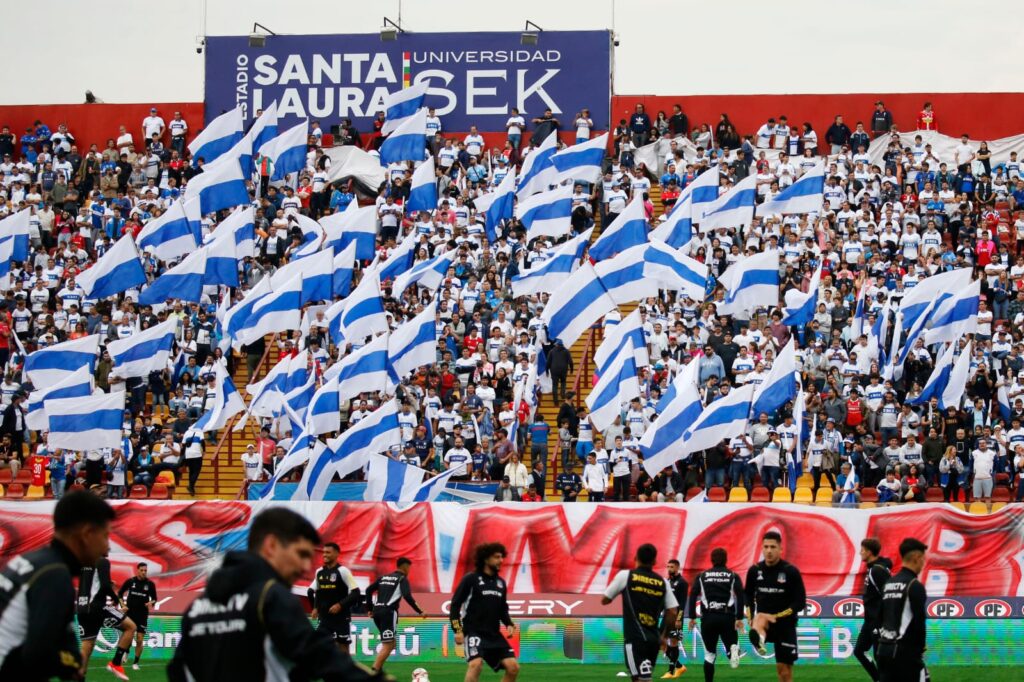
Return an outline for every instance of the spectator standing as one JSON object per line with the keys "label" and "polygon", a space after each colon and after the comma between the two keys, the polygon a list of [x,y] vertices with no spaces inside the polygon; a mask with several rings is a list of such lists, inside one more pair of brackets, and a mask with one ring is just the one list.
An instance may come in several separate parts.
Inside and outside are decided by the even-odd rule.
{"label": "spectator standing", "polygon": [[837,115],[834,120],[833,124],[829,127],[826,133],[825,140],[830,146],[832,155],[839,154],[842,150],[843,146],[849,143],[851,132],[849,128],[843,121],[842,115]]}
{"label": "spectator standing", "polygon": [[871,128],[872,136],[877,138],[881,135],[889,132],[893,124],[893,118],[891,113],[886,109],[883,101],[879,100],[875,102],[875,108],[872,113],[871,124]]}
{"label": "spectator standing", "polygon": [[154,140],[154,134],[159,141],[162,137],[166,128],[164,119],[158,115],[158,111],[156,107],[152,107],[148,116],[142,121],[142,128],[143,138],[146,149],[150,148]]}

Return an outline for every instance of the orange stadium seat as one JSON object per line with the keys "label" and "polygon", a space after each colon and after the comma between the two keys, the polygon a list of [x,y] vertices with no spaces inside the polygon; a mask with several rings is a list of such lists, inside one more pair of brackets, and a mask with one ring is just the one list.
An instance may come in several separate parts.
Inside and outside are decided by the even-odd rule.
{"label": "orange stadium seat", "polygon": [[24,485],[15,482],[8,485],[5,495],[5,499],[24,499],[26,493]]}

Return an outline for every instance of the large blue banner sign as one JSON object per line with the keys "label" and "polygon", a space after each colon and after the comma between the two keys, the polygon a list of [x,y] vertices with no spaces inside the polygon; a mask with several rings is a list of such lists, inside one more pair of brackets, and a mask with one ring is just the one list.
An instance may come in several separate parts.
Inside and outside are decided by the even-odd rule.
{"label": "large blue banner sign", "polygon": [[367,132],[387,93],[426,79],[429,85],[426,106],[434,107],[446,131],[468,131],[473,124],[482,132],[504,131],[511,109],[516,107],[527,122],[550,108],[565,128],[571,128],[576,112],[588,108],[596,130],[608,129],[610,101],[611,38],[608,31],[542,31],[536,45],[521,45],[519,32],[470,33],[401,33],[395,41],[384,42],[375,34],[294,36],[267,36],[264,47],[249,47],[247,36],[208,37],[206,49],[205,113],[207,121],[240,104],[248,122],[257,111],[276,101],[284,127],[305,117],[319,121],[324,131],[350,117],[359,130]]}

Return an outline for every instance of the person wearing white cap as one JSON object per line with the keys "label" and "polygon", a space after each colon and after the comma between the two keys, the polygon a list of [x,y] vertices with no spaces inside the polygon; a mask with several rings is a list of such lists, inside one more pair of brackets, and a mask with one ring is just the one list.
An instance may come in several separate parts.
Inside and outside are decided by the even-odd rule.
{"label": "person wearing white cap", "polygon": [[162,137],[166,126],[163,118],[159,116],[156,107],[152,107],[148,116],[142,122],[143,139],[148,150],[152,142],[152,136],[156,135],[158,139]]}
{"label": "person wearing white cap", "polygon": [[262,462],[254,444],[247,444],[245,453],[241,454],[241,460],[243,464],[245,472],[245,479],[249,481],[258,481],[262,479]]}

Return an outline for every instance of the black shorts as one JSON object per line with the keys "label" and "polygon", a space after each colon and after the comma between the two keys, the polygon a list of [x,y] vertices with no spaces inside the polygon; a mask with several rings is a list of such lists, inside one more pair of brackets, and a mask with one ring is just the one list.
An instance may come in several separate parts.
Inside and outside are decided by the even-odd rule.
{"label": "black shorts", "polygon": [[626,665],[631,678],[642,681],[651,680],[660,648],[660,641],[652,642],[626,642],[624,648]]}
{"label": "black shorts", "polygon": [[700,633],[707,653],[716,654],[719,639],[729,654],[731,646],[738,643],[738,635],[735,625],[736,618],[733,614],[725,613],[714,613],[710,612],[704,614],[700,620]]}
{"label": "black shorts", "polygon": [[907,656],[897,656],[893,658],[888,658],[881,656],[876,660],[879,670],[879,678],[881,682],[930,682],[930,674],[921,656],[911,655]]}
{"label": "black shorts", "polygon": [[126,619],[126,614],[115,607],[107,605],[101,611],[94,613],[82,614],[78,616],[80,638],[83,640],[95,640],[101,627],[112,628],[117,628]]}
{"label": "black shorts", "polygon": [[136,626],[137,632],[143,634],[147,631],[148,625],[148,618],[149,614],[146,612],[136,612],[129,610],[126,615],[131,619]]}
{"label": "black shorts", "polygon": [[379,632],[382,642],[392,642],[396,640],[398,613],[396,609],[374,609],[372,616],[373,621]]}
{"label": "black shorts", "polygon": [[332,617],[330,618],[321,618],[318,622],[317,630],[328,632],[336,642],[340,642],[347,645],[351,643],[351,620],[347,618]]}
{"label": "black shorts", "polygon": [[482,635],[464,633],[465,657],[467,662],[480,658],[496,672],[503,669],[502,661],[508,658],[515,658],[515,654],[508,642],[501,634],[490,634]]}
{"label": "black shorts", "polygon": [[797,661],[798,657],[796,622],[789,618],[768,624],[765,642],[774,644],[775,662],[792,665]]}

